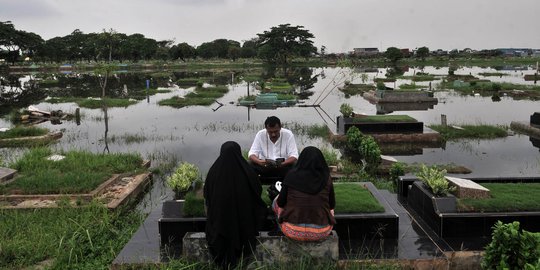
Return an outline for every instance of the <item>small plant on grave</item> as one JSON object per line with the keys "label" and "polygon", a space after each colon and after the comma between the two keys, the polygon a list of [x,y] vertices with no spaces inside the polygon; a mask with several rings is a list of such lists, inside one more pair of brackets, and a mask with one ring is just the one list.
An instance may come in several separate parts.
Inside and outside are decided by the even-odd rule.
{"label": "small plant on grave", "polygon": [[440,197],[445,196],[454,191],[456,187],[451,187],[445,177],[447,171],[444,169],[440,170],[434,166],[429,167],[423,164],[422,164],[421,168],[415,175],[425,184],[426,184],[435,196]]}
{"label": "small plant on grave", "polygon": [[197,180],[199,176],[199,172],[198,168],[194,165],[183,161],[173,174],[167,179],[167,183],[175,193],[183,193],[188,191],[191,186],[192,186],[193,182]]}
{"label": "small plant on grave", "polygon": [[399,178],[401,176],[405,175],[405,164],[401,162],[395,162],[397,163],[393,163],[390,168],[389,171],[390,180],[396,185]]}
{"label": "small plant on grave", "polygon": [[364,135],[357,127],[353,126],[348,129],[346,134],[347,138],[347,147],[351,150],[356,152],[360,148]]}
{"label": "small plant on grave", "polygon": [[346,103],[342,103],[340,107],[340,113],[345,117],[351,117],[353,113],[353,107]]}
{"label": "small plant on grave", "polygon": [[386,88],[385,84],[381,81],[378,81],[376,85],[376,89],[379,90],[385,90]]}
{"label": "small plant on grave", "polygon": [[485,254],[481,263],[482,269],[540,269],[540,233],[535,233],[524,231],[519,229],[519,222],[515,222],[504,224],[499,220],[493,227],[492,239],[485,250]]}
{"label": "small plant on grave", "polygon": [[381,152],[379,147],[375,139],[371,136],[364,136],[360,144],[359,150],[363,158],[366,162],[366,171],[369,173],[375,173],[378,167],[381,162]]}

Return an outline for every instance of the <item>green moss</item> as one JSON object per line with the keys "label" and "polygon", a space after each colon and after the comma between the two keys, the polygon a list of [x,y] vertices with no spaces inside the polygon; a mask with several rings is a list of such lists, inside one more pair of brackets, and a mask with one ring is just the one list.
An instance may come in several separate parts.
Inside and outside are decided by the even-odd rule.
{"label": "green moss", "polygon": [[490,139],[505,137],[508,135],[505,127],[500,126],[484,125],[459,125],[460,128],[455,128],[449,125],[448,126],[436,125],[429,125],[430,128],[440,133],[444,140],[454,140],[464,138]]}
{"label": "green moss", "polygon": [[478,73],[478,75],[486,77],[492,76],[496,76],[498,77],[503,76],[507,76],[510,74],[498,72],[480,72],[482,73]]}
{"label": "green moss", "polygon": [[375,82],[377,83],[382,82],[395,82],[396,80],[396,78],[375,78],[374,81]]}
{"label": "green moss", "polygon": [[538,195],[540,191],[540,183],[484,183],[483,186],[490,190],[491,198],[485,199],[458,199],[458,205],[459,211],[466,212],[489,212],[522,211],[540,211],[540,200],[538,200]]}

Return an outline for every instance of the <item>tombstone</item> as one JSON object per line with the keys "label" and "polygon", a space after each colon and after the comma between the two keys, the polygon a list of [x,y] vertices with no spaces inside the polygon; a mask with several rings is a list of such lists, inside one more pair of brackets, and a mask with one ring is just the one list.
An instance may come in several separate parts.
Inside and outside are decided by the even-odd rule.
{"label": "tombstone", "polygon": [[490,191],[486,188],[468,179],[465,179],[454,177],[445,176],[451,186],[456,186],[456,196],[459,198],[473,198],[475,199],[490,198]]}
{"label": "tombstone", "polygon": [[534,112],[530,117],[530,125],[535,127],[540,128],[540,112]]}
{"label": "tombstone", "polygon": [[0,167],[0,184],[4,183],[8,183],[8,181],[12,179],[15,175],[17,171],[9,168]]}

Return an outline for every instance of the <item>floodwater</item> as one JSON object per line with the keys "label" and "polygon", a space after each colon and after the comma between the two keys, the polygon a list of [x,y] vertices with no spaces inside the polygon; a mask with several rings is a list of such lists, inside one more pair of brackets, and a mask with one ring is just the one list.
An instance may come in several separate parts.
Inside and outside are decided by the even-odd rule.
{"label": "floodwater", "polygon": [[[329,144],[320,139],[313,139],[302,133],[297,127],[325,123],[332,131],[336,130],[334,121],[339,114],[339,108],[342,103],[349,103],[357,113],[376,114],[378,107],[359,96],[347,97],[337,89],[347,80],[357,83],[362,83],[360,74],[349,69],[333,68],[313,68],[302,74],[312,79],[310,85],[304,90],[312,93],[300,102],[304,105],[319,104],[320,108],[306,107],[284,107],[271,110],[242,107],[236,105],[238,98],[247,95],[249,85],[242,80],[238,72],[226,72],[225,80],[230,90],[220,101],[224,106],[215,103],[209,106],[193,106],[179,109],[156,104],[159,100],[187,93],[194,88],[168,87],[172,92],[150,96],[127,108],[111,108],[107,110],[108,121],[105,121],[105,112],[101,109],[81,109],[82,119],[79,125],[74,121],[64,121],[59,125],[53,125],[49,122],[38,125],[53,130],[62,130],[65,136],[54,146],[60,149],[82,149],[94,152],[138,152],[145,158],[150,159],[156,164],[170,160],[186,161],[196,164],[204,174],[218,155],[221,143],[230,140],[238,142],[243,150],[247,151],[256,132],[262,128],[266,117],[274,115],[280,118],[286,127],[296,131],[299,149],[309,145],[329,148]],[[448,143],[442,148],[425,148],[418,154],[394,156],[399,160],[409,163],[416,162],[462,165],[471,169],[474,176],[528,176],[540,174],[540,151],[527,136],[515,134],[506,138],[491,140],[462,140]],[[441,91],[434,94],[440,101],[432,108],[424,110],[396,111],[389,114],[407,114],[427,124],[439,124],[442,114],[446,115],[449,124],[492,124],[509,126],[511,121],[529,121],[530,114],[540,110],[540,101],[524,100],[515,100],[510,97],[502,96],[500,101],[495,102],[489,97],[462,94],[451,91]],[[514,83],[529,84],[534,82],[524,82],[522,74],[534,74],[532,67],[525,70],[497,70],[511,75],[495,78]],[[74,103],[53,104],[43,101],[28,103],[44,110],[60,110],[73,113],[78,106]],[[145,73],[129,77],[129,82],[120,82],[132,88],[144,89],[144,77],[149,75]],[[480,72],[494,72],[496,69],[472,67],[458,69],[455,74],[476,74]],[[0,149],[0,153],[5,160],[14,160],[20,151],[12,149]],[[443,75],[448,73],[447,68],[424,67],[423,72]],[[384,75],[386,69],[378,69],[374,72],[367,72],[369,79]],[[63,90],[76,92],[86,97],[90,94],[68,85]],[[12,125],[5,119],[0,119],[0,127],[8,127]],[[411,75],[421,70],[410,68],[404,75]],[[18,79],[24,82],[31,77],[26,75]],[[167,87],[166,82],[160,82],[161,87]],[[140,140],[128,140],[136,135]],[[250,94],[255,93],[251,84]],[[434,88],[438,81],[432,81]],[[92,91],[99,93],[95,86]]]}

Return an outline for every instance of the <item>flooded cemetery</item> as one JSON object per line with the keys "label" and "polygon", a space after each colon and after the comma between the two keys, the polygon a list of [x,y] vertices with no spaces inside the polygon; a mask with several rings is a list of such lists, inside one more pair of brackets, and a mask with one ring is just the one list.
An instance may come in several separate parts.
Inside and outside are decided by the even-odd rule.
{"label": "flooded cemetery", "polygon": [[[166,182],[181,163],[193,164],[198,170],[197,177],[203,180],[225,141],[236,141],[246,156],[257,132],[268,116],[276,116],[294,133],[299,151],[308,146],[316,146],[325,154],[336,188],[336,235],[320,246],[308,246],[306,252],[340,261],[388,259],[409,260],[409,267],[447,267],[450,263],[474,265],[491,238],[492,228],[497,221],[520,221],[522,229],[539,232],[540,208],[537,201],[524,202],[505,185],[513,184],[523,195],[540,191],[540,85],[536,82],[536,65],[474,66],[432,66],[366,67],[355,65],[316,67],[230,67],[187,69],[156,66],[136,70],[120,63],[110,74],[65,67],[55,71],[20,69],[1,74],[0,136],[18,128],[36,129],[31,133],[0,138],[0,212],[18,209],[75,207],[101,202],[111,209],[126,207],[140,214],[131,225],[132,234],[122,236],[123,246],[120,252],[111,255],[113,268],[158,264],[184,258],[208,260],[200,234],[205,228],[204,210],[197,212],[187,206],[203,208],[200,186],[192,184],[193,196],[178,197]],[[349,210],[343,189],[368,190],[378,210]],[[453,195],[436,196],[420,180],[437,173],[449,179]],[[351,153],[352,136],[371,137],[377,148],[363,153]],[[260,244],[277,255],[279,236],[260,235]],[[74,187],[66,175],[74,179],[88,178],[92,185]],[[503,203],[483,203],[482,198],[496,197],[505,194]],[[273,219],[270,215],[264,225],[264,233],[272,232]],[[260,260],[273,260],[259,249],[255,257]],[[111,154],[111,160],[100,161],[101,154]],[[36,178],[53,184],[34,183]]]}

